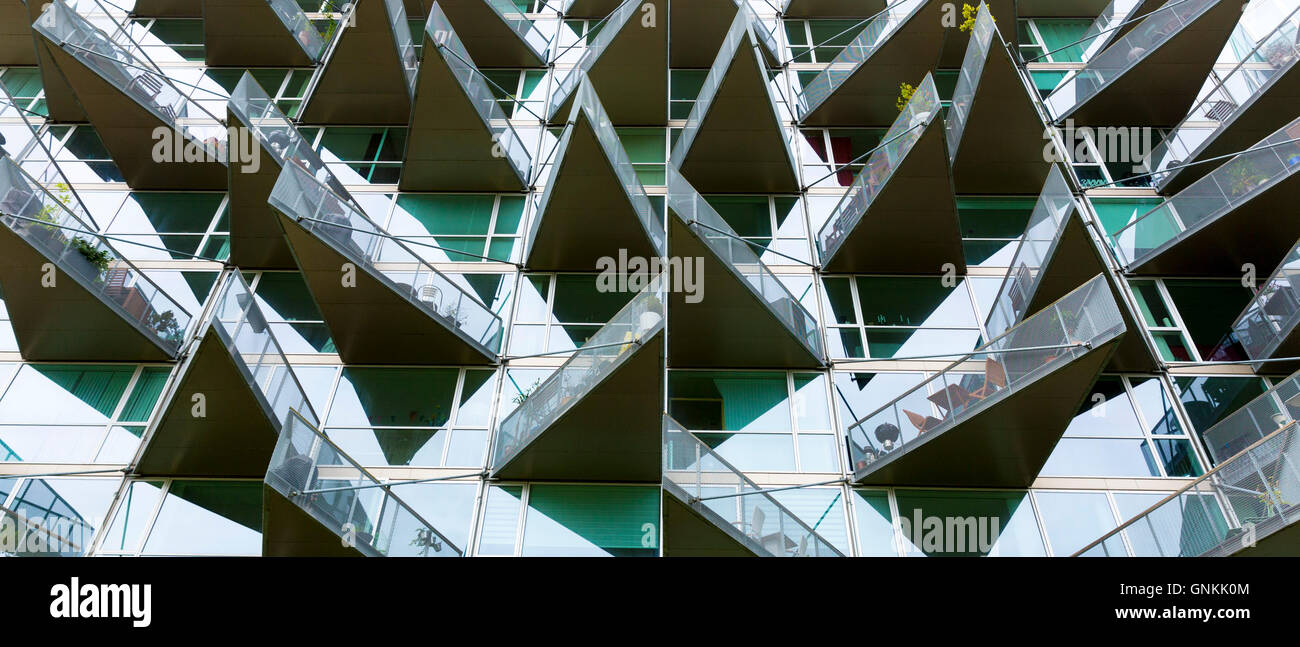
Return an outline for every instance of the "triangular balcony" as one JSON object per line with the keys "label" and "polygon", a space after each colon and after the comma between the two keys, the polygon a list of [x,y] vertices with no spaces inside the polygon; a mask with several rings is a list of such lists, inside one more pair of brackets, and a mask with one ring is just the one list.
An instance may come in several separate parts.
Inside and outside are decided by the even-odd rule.
{"label": "triangular balcony", "polygon": [[1124,320],[1103,274],[1092,280],[874,412],[851,424],[847,431],[850,459],[857,484],[892,485],[1025,488],[1036,478],[1125,331]]}
{"label": "triangular balcony", "polygon": [[544,67],[550,41],[512,0],[437,0],[429,10],[431,15],[435,6],[452,23],[458,26],[458,33],[466,49],[482,67]]}
{"label": "triangular balcony", "polygon": [[669,164],[667,206],[672,215],[668,219],[669,252],[672,259],[681,259],[676,268],[672,266],[668,313],[671,328],[679,333],[670,347],[670,365],[677,367],[820,367],[826,362],[819,324],[751,249],[750,243],[739,238],[717,211]]}
{"label": "triangular balcony", "polygon": [[404,191],[458,190],[463,191],[520,191],[529,188],[531,159],[526,147],[496,100],[493,90],[480,72],[439,4],[431,7],[424,34],[423,60],[416,78],[413,105],[399,187]]}
{"label": "triangular balcony", "polygon": [[591,84],[584,81],[578,92],[578,100],[557,145],[549,179],[532,222],[527,265],[533,270],[590,270],[597,267],[600,258],[617,256],[624,249],[629,257],[658,258],[667,253],[663,219],[650,202],[620,141]]}
{"label": "triangular balcony", "polygon": [[663,554],[668,557],[840,557],[844,555],[768,493],[714,452],[711,448],[666,414],[662,423],[662,472]]}
{"label": "triangular balcony", "polygon": [[574,353],[571,358],[535,390],[498,426],[491,477],[503,479],[638,482],[653,481],[659,474],[660,446],[658,419],[663,409],[664,336],[662,291],[647,289],[639,294]]}
{"label": "triangular balcony", "polygon": [[59,70],[50,51],[41,42],[32,26],[41,18],[43,12],[54,8],[54,2],[47,3],[25,2],[25,0],[5,0],[16,3],[20,6],[26,5],[27,19],[26,23],[33,38],[33,46],[41,79],[42,91],[45,97],[47,115],[52,122],[87,122],[89,119],[79,103],[73,90]]}
{"label": "triangular balcony", "polygon": [[784,4],[781,8],[782,14],[787,17],[800,18],[860,18],[874,15],[885,9],[889,0],[784,0]]}
{"label": "triangular balcony", "polygon": [[292,410],[310,421],[318,420],[304,392],[268,324],[266,318],[239,271],[228,273],[209,315],[196,334],[198,341],[190,350],[163,401],[162,412],[146,436],[143,451],[135,466],[135,473],[146,476],[215,477],[256,477],[264,474],[284,422]]}
{"label": "triangular balcony", "polygon": [[816,242],[824,270],[838,272],[931,273],[951,262],[963,275],[966,268],[953,186],[950,174],[939,97],[931,77],[928,73],[840,202],[817,233]]}
{"label": "triangular balcony", "polygon": [[790,136],[783,124],[756,30],[763,30],[748,11],[737,12],[682,131],[673,148],[670,162],[703,191],[714,193],[760,192],[765,193],[795,193],[800,189]]}
{"label": "triangular balcony", "polygon": [[36,182],[7,157],[0,158],[0,283],[20,353],[28,361],[171,361],[177,356],[191,319],[190,314],[108,244],[107,240],[85,224],[89,220],[75,195],[64,189],[56,196]]}
{"label": "triangular balcony", "polygon": [[204,11],[204,0],[136,0],[131,11],[132,15],[144,17],[177,18],[202,18]]}
{"label": "triangular balcony", "polygon": [[751,15],[755,35],[763,47],[762,54],[767,66],[774,68],[780,68],[780,53],[775,37],[757,17],[752,8],[745,0],[696,0],[691,2],[677,4],[672,7],[670,27],[671,33],[670,66],[674,68],[707,68],[714,64],[719,52],[724,45],[728,31],[738,13]]}
{"label": "triangular balcony", "polygon": [[1081,60],[1087,62],[1141,23],[1142,18],[1159,9],[1167,0],[1111,0],[1085,32],[1077,46]]}
{"label": "triangular balcony", "polygon": [[565,16],[571,18],[601,18],[616,10],[623,0],[568,0],[568,4],[564,9]]}
{"label": "triangular balcony", "polygon": [[[123,48],[60,0],[53,0],[33,25],[40,46],[75,97],[130,187],[137,190],[226,189],[225,146],[226,130],[215,116],[208,114],[136,51],[139,47]],[[194,121],[212,121],[211,125],[196,125]]]}
{"label": "triangular balcony", "polygon": [[464,553],[400,498],[394,487],[382,483],[356,462],[309,422],[294,412],[290,414],[283,425],[264,479],[262,533],[264,557],[461,557]]}
{"label": "triangular balcony", "polygon": [[1292,212],[1300,194],[1300,135],[1300,117],[1235,157],[1114,233],[1112,243],[1127,271],[1137,274],[1224,276],[1238,274],[1246,262],[1258,268],[1276,267],[1300,235],[1300,219],[1277,216]]}
{"label": "triangular balcony", "polygon": [[440,273],[399,240],[387,234],[362,211],[295,164],[285,165],[270,197],[298,265],[345,364],[495,364],[503,333],[500,317],[450,277]]}
{"label": "triangular balcony", "polygon": [[[1232,335],[1251,360],[1260,361],[1296,357],[1300,356],[1300,335],[1296,332],[1300,321],[1300,240],[1296,244],[1260,288],[1233,324]],[[1273,371],[1296,369],[1295,362],[1271,362],[1266,366]],[[1257,370],[1264,365],[1256,365]]]}
{"label": "triangular balcony", "polygon": [[402,0],[367,1],[354,3],[339,21],[337,33],[327,45],[321,64],[310,81],[301,115],[301,122],[316,124],[363,124],[405,126],[410,120],[415,78],[419,65]]}
{"label": "triangular balcony", "polygon": [[37,54],[33,44],[31,27],[32,17],[24,0],[0,0],[0,66],[31,66],[37,64]]}
{"label": "triangular balcony", "polygon": [[295,0],[202,0],[205,62],[210,66],[263,67],[310,67],[318,62],[326,46],[326,41]]}
{"label": "triangular balcony", "polygon": [[1194,102],[1221,49],[1228,39],[1241,16],[1242,4],[1234,0],[1179,0],[1167,3],[1086,63],[1084,68],[1070,75],[1044,101],[1055,122],[1060,123],[1070,118],[1082,125],[1116,125],[1158,126],[1179,122],[1185,115],[1186,107]]}
{"label": "triangular balcony", "polygon": [[[570,114],[581,81],[589,78],[604,99],[605,107],[614,123],[621,125],[663,125],[667,123],[668,79],[664,64],[668,56],[668,21],[661,18],[669,14],[666,0],[625,0],[616,10],[603,19],[600,29],[594,36],[588,36],[585,51],[574,67],[566,72],[557,72],[558,83],[553,92],[547,110],[546,119],[552,123]],[[655,19],[652,27],[643,26],[643,6],[653,6]]]}

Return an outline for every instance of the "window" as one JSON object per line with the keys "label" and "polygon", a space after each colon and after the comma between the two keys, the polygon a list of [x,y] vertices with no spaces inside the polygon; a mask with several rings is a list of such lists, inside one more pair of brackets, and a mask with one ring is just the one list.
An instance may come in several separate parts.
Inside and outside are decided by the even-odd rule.
{"label": "window", "polygon": [[183,61],[201,62],[205,59],[203,21],[199,19],[183,18],[145,18],[132,20],[132,31],[138,33],[138,28],[147,29],[147,35],[138,40],[143,46],[143,53],[156,63]]}
{"label": "window", "polygon": [[[547,78],[543,70],[513,70],[493,69],[482,71],[497,102],[508,118],[537,119],[544,115],[547,108],[545,98],[546,86],[541,82]],[[416,43],[422,43],[422,36],[416,39]]]}
{"label": "window", "polygon": [[[59,166],[70,182],[79,183],[126,182],[93,127],[86,125],[80,126],[50,126],[49,130],[55,140],[51,145],[55,159],[59,162]],[[25,169],[35,177],[40,177],[42,173],[25,165]]]}
{"label": "window", "polygon": [[296,272],[260,272],[249,281],[256,296],[258,305],[268,322],[272,332],[284,353],[337,353],[323,319],[300,273]]}
{"label": "window", "polygon": [[[806,262],[811,262],[809,246],[802,212],[796,196],[706,196],[707,201],[741,238],[751,243],[750,249],[756,253],[766,265],[788,265],[796,262],[786,256]],[[767,248],[779,254],[764,253]]]}
{"label": "window", "polygon": [[584,344],[630,301],[633,294],[629,292],[601,292],[596,274],[529,274],[521,278],[521,295],[511,332],[510,354],[519,355],[576,350]]}
{"label": "window", "polygon": [[[290,70],[286,69],[262,68],[253,69],[209,68],[204,71],[207,78],[218,85],[227,93],[233,92],[245,72],[249,73],[288,118],[296,118],[313,71],[309,69]],[[299,130],[308,141],[314,141],[318,128],[299,127]]]}
{"label": "window", "polygon": [[[30,551],[17,554],[76,556],[84,555],[90,548],[98,525],[104,518],[121,481],[120,478],[90,478],[62,479],[14,479],[0,480],[0,505],[28,519],[28,528],[36,527],[42,529],[29,533],[24,544]],[[0,515],[0,520],[10,528],[13,520],[9,515]]]}
{"label": "window", "polygon": [[479,541],[478,555],[549,556],[601,556],[650,557],[658,555],[659,488],[643,486],[538,484],[490,486]]}
{"label": "window", "polygon": [[858,539],[858,556],[871,557],[897,556],[897,550],[894,540],[894,530],[888,492],[883,490],[867,490],[855,489],[852,496],[856,528]]}
{"label": "window", "polygon": [[920,277],[826,276],[822,283],[832,319],[828,324],[827,336],[833,358],[882,358],[967,352],[976,347],[981,339],[980,327],[975,317],[975,308],[965,279],[958,279],[951,288],[939,277]]}
{"label": "window", "polygon": [[[1087,492],[1073,491],[1063,492],[1036,490],[1033,495],[1054,556],[1069,556],[1116,528],[1117,522],[1107,492]],[[1122,539],[1116,534],[1103,543],[1109,555],[1123,555],[1125,550]]]}
{"label": "window", "polygon": [[331,172],[345,185],[366,184],[395,184],[399,180],[405,148],[406,128],[344,127],[329,127],[323,129],[318,147]]}
{"label": "window", "polygon": [[[871,158],[869,154],[880,144],[885,133],[884,129],[861,128],[857,129],[801,129],[802,143],[799,147],[805,181],[812,187],[841,188],[851,186]],[[828,209],[822,221],[831,214]]]}
{"label": "window", "polygon": [[811,19],[809,20],[785,20],[785,26],[790,58],[796,63],[829,63],[866,27],[866,21],[857,19]]}
{"label": "window", "polygon": [[1263,394],[1269,388],[1262,379],[1256,377],[1236,376],[1212,376],[1206,377],[1178,376],[1173,378],[1183,408],[1191,425],[1199,432],[1204,432],[1255,398]]}
{"label": "window", "polygon": [[[834,376],[834,388],[833,397],[839,410],[841,426],[846,436],[846,441],[861,451],[849,452],[849,456],[871,453],[865,450],[872,448],[882,451],[892,451],[900,442],[910,442],[918,436],[918,429],[912,425],[904,425],[901,430],[891,423],[883,424],[870,428],[853,426],[858,421],[867,418],[896,399],[903,397],[899,404],[902,410],[918,413],[923,417],[935,413],[935,406],[928,398],[930,393],[924,388],[909,392],[927,378],[925,373],[854,373],[835,371]],[[864,461],[849,468],[856,471],[867,466]]]}
{"label": "window", "polygon": [[1083,62],[1084,50],[1088,42],[1078,43],[1094,21],[1086,19],[1038,18],[1018,21],[1017,29],[1020,51],[1027,61],[1050,63],[1073,62]]}
{"label": "window", "polygon": [[[1028,492],[1012,491],[940,491],[897,489],[896,494],[902,543],[905,556],[1044,556],[1045,550]],[[967,523],[972,517],[975,523]]]}
{"label": "window", "polygon": [[[46,116],[47,110],[42,95],[43,87],[39,68],[7,68],[0,72],[0,83],[13,98],[16,107],[25,111],[28,118]],[[9,149],[16,157],[20,150]],[[19,117],[15,114],[5,116],[12,117]]]}
{"label": "window", "polygon": [[101,554],[154,555],[235,555],[256,556],[261,554],[262,506],[262,483],[258,481],[222,480],[130,481],[117,510],[115,518],[99,548]]}
{"label": "window", "polygon": [[669,107],[671,119],[684,120],[688,118],[701,91],[709,70],[679,69],[672,69],[669,76],[670,86],[670,100]]}
{"label": "window", "polygon": [[385,230],[395,236],[399,236],[415,254],[431,262],[514,262],[519,248],[519,231],[525,207],[525,198],[519,195],[498,195],[402,194],[397,196],[395,208]]}
{"label": "window", "polygon": [[1188,343],[1188,336],[1176,309],[1172,307],[1172,300],[1169,296],[1162,281],[1158,279],[1145,279],[1143,280],[1130,280],[1129,284],[1141,312],[1145,324],[1163,360],[1169,362],[1193,362],[1201,360],[1199,354],[1195,347]]}
{"label": "window", "polygon": [[229,249],[228,223],[225,193],[192,193],[133,192],[129,194],[91,193],[94,206],[87,206],[94,213],[103,213],[116,197],[122,204],[105,222],[104,234],[114,235],[113,246],[132,260],[189,260],[197,255],[220,261],[228,257]]}
{"label": "window", "polygon": [[1025,231],[1036,202],[1036,198],[962,196],[956,200],[962,233],[965,260],[970,265],[985,267],[1007,267],[1011,265],[1018,244]]}
{"label": "window", "polygon": [[1162,279],[1165,289],[1178,311],[1180,318],[1200,357],[1206,360],[1233,359],[1218,356],[1231,342],[1227,339],[1237,318],[1254,294],[1237,279]]}

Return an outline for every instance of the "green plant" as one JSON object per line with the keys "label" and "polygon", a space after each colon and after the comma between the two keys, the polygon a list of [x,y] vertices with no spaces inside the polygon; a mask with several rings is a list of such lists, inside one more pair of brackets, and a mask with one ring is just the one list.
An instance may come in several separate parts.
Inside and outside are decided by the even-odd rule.
{"label": "green plant", "polygon": [[[963,3],[962,12],[964,21],[960,26],[960,31],[964,33],[972,30],[977,20],[978,14],[978,7]],[[990,13],[990,17],[996,24],[996,19]]]}
{"label": "green plant", "polygon": [[107,249],[98,249],[95,244],[79,236],[73,238],[71,245],[97,269],[98,274],[102,275],[108,270],[110,262],[114,259]]}
{"label": "green plant", "polygon": [[[61,210],[56,204],[48,203],[42,206],[35,216],[35,219],[47,224],[39,225],[45,230],[52,233],[59,230],[57,213]],[[71,207],[72,196],[69,186],[64,183],[56,183],[53,187],[52,195],[66,207]]]}
{"label": "green plant", "polygon": [[533,393],[541,384],[541,380],[539,379],[522,391],[511,400],[517,405],[522,405]]}
{"label": "green plant", "polygon": [[903,82],[905,83],[900,83],[900,94],[896,101],[896,107],[901,112],[905,109],[912,96],[914,95],[916,88],[910,84]]}
{"label": "green plant", "polygon": [[182,339],[183,332],[180,327],[179,323],[172,311],[161,312],[163,313],[150,312],[146,319],[147,325],[156,332],[161,337],[171,342],[179,344]]}
{"label": "green plant", "polygon": [[1230,164],[1224,169],[1228,180],[1229,193],[1234,197],[1247,193],[1268,180],[1268,175],[1260,171],[1251,159],[1242,159]]}

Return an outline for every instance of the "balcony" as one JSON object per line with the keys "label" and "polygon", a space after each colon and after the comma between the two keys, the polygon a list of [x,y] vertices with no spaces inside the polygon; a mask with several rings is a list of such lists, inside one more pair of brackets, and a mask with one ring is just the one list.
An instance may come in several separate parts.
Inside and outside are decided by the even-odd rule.
{"label": "balcony", "polygon": [[629,257],[660,258],[667,252],[663,219],[650,202],[620,141],[591,84],[585,81],[578,90],[578,99],[556,149],[549,179],[537,210],[533,217],[527,261],[529,269],[588,271],[599,267],[599,258],[616,256],[623,249]]}
{"label": "balcony", "polygon": [[885,9],[888,0],[785,0],[781,11],[784,16],[795,18],[859,18],[871,16]]}
{"label": "balcony", "polygon": [[311,422],[317,420],[308,399],[268,325],[266,319],[241,274],[237,271],[227,274],[213,308],[196,335],[199,343],[191,349],[165,396],[162,413],[145,440],[143,452],[135,467],[135,473],[147,476],[218,477],[256,477],[264,474],[282,424],[293,410]]}
{"label": "balcony", "polygon": [[672,150],[671,163],[703,191],[721,193],[759,192],[764,193],[797,193],[800,189],[789,133],[784,127],[756,32],[763,29],[750,11],[739,11],[735,16],[684,127]]}
{"label": "balcony", "polygon": [[360,124],[406,126],[410,120],[414,77],[419,66],[402,0],[386,0],[380,2],[354,2],[350,11],[340,19],[337,34],[327,46],[322,60],[308,86],[301,116],[302,123],[323,124]]}
{"label": "balcony", "polygon": [[325,173],[330,191],[349,199],[347,191],[329,171],[317,153],[250,74],[246,72],[228,99],[227,122],[231,125],[247,129],[257,144],[259,159],[255,172],[249,172],[252,167],[238,164],[231,165],[229,172],[230,263],[245,268],[296,269],[296,265],[274,211],[267,201],[282,168],[288,163],[302,165],[313,175]]}
{"label": "balcony", "polygon": [[491,87],[480,72],[439,4],[431,6],[425,29],[422,61],[413,86],[414,101],[399,187],[404,191],[458,190],[463,191],[521,191],[530,187],[530,156],[522,140],[510,124]]}
{"label": "balcony", "polygon": [[947,150],[951,163],[954,184],[958,193],[1030,194],[1044,185],[1050,166],[1043,153],[1045,124],[986,5],[982,2],[946,119]]}
{"label": "balcony", "polygon": [[131,13],[136,16],[149,17],[184,18],[203,18],[204,5],[203,0],[136,0]]}
{"label": "balcony", "polygon": [[1087,62],[1111,44],[1125,35],[1141,22],[1139,18],[1157,10],[1167,0],[1113,0],[1098,14],[1083,14],[1097,16],[1096,20],[1085,32],[1082,38],[1081,60]]}
{"label": "balcony", "polygon": [[[971,36],[974,32],[973,28],[964,32],[959,29],[946,29],[944,42],[939,59],[935,67],[952,69],[961,67],[971,42]],[[1004,20],[1004,28],[1011,29],[1017,15],[1016,0],[980,0],[969,3],[978,10],[980,6],[986,6],[995,20]],[[963,3],[954,3],[953,6],[957,9],[956,20],[960,24],[964,18],[961,10]]]}
{"label": "balcony", "polygon": [[671,39],[670,64],[672,68],[707,68],[713,64],[724,44],[729,29],[738,13],[749,14],[753,22],[755,34],[763,45],[763,55],[769,67],[780,68],[780,54],[775,37],[755,15],[751,6],[744,0],[697,0],[672,6],[670,18]]}
{"label": "balcony", "polygon": [[[544,67],[550,42],[548,38],[532,23],[512,0],[439,0],[432,5],[439,7],[438,12],[446,15],[445,19],[458,26],[459,37],[474,60],[484,67]],[[433,7],[429,7],[429,13],[433,14]]]}
{"label": "balcony", "polygon": [[1242,5],[1234,0],[1183,0],[1168,3],[1087,62],[1084,68],[1066,78],[1044,101],[1057,124],[1071,118],[1081,125],[1125,125],[1157,126],[1179,122],[1185,115],[1185,107],[1193,103],[1218,55],[1240,18]]}
{"label": "balcony", "polygon": [[[1074,556],[1096,557],[1127,556],[1128,552],[1116,552],[1124,544],[1107,541],[1124,535],[1134,557],[1244,556],[1293,556],[1300,547],[1300,531],[1295,523],[1300,517],[1300,476],[1300,435],[1294,421],[1250,445],[1203,476],[1079,551]],[[1215,427],[1230,423],[1231,417]]]}
{"label": "balcony", "polygon": [[869,415],[853,423],[847,430],[850,460],[855,469],[854,482],[873,485],[893,485],[1026,488],[1033,482],[1126,330],[1124,321],[1104,275],[1100,275]]}
{"label": "balcony", "polygon": [[494,448],[492,478],[508,479],[578,481],[652,481],[659,475],[659,425],[655,423],[663,411],[664,340],[662,290],[642,291],[594,335],[500,424]]}
{"label": "balcony", "polygon": [[1017,0],[1019,16],[1024,17],[1065,17],[1096,16],[1105,9],[1108,0]]}
{"label": "balcony", "polygon": [[461,557],[463,552],[404,502],[392,488],[383,485],[304,418],[291,412],[282,428],[265,475],[263,501],[263,556],[290,557]]}
{"label": "balcony", "polygon": [[943,26],[943,3],[936,0],[897,0],[872,19],[838,56],[796,96],[800,121],[805,125],[862,126],[878,126],[892,123],[897,115],[896,100],[899,94],[899,84],[920,79],[931,70],[941,51],[946,30]]}
{"label": "balcony", "polygon": [[260,66],[311,67],[319,61],[326,44],[321,34],[308,18],[295,0],[202,0],[205,60],[209,66],[256,67]]}
{"label": "balcony", "polygon": [[0,0],[0,66],[29,66],[37,64],[36,50],[33,45],[31,28],[32,18],[24,0]]}
{"label": "balcony", "polygon": [[668,313],[671,328],[681,332],[670,348],[670,364],[675,367],[714,367],[737,368],[764,367],[822,367],[825,357],[818,323],[750,248],[674,167],[669,164],[667,206],[673,216],[668,219],[669,253],[683,262],[683,266],[672,268]]}
{"label": "balcony", "polygon": [[569,4],[564,10],[565,17],[601,18],[618,8],[623,0],[569,0]]}
{"label": "balcony", "polygon": [[1139,274],[1234,276],[1247,261],[1259,268],[1276,267],[1300,235],[1300,219],[1276,217],[1293,210],[1300,187],[1296,172],[1300,167],[1300,142],[1300,117],[1225,163],[1158,206],[1129,223],[1112,236],[1117,254],[1129,272]]}
{"label": "balcony", "polygon": [[1203,441],[1213,463],[1217,465],[1223,464],[1260,441],[1287,427],[1293,427],[1300,413],[1300,374],[1294,374],[1286,378],[1278,380],[1273,387],[1230,414],[1202,433]]}
{"label": "balcony", "polygon": [[452,279],[440,273],[399,240],[388,235],[355,205],[333,192],[297,164],[286,165],[271,193],[270,202],[280,214],[279,220],[300,269],[345,364],[495,364],[503,330],[500,317]]}
{"label": "balcony", "polygon": [[670,557],[841,557],[845,556],[775,499],[719,456],[708,446],[666,414],[663,418],[662,447],[663,555]]}
{"label": "balcony", "polygon": [[1152,179],[1162,193],[1179,192],[1210,171],[1214,164],[1185,165],[1234,153],[1249,147],[1295,117],[1295,107],[1300,101],[1300,70],[1296,63],[1300,58],[1300,46],[1295,39],[1300,26],[1300,8],[1281,21],[1274,30],[1210,91],[1202,97],[1170,135],[1151,152],[1146,171],[1157,173]]}
{"label": "balcony", "polygon": [[116,251],[99,234],[85,224],[89,219],[75,194],[63,189],[55,196],[20,169],[8,156],[0,159],[0,284],[21,355],[29,361],[115,361],[146,362],[171,361],[176,357],[190,323],[191,315]]}
{"label": "balcony", "polygon": [[[225,146],[226,130],[215,116],[206,113],[141,55],[137,46],[125,47],[111,39],[60,0],[53,0],[33,25],[41,49],[58,71],[59,84],[66,84],[125,178],[128,185],[137,190],[226,189]],[[160,128],[172,137],[161,140],[173,145],[163,146],[155,132]],[[195,121],[209,121],[212,125],[196,125]],[[55,76],[52,69],[43,79]],[[154,159],[162,151],[161,160]]]}
{"label": "balcony", "polygon": [[[1285,258],[1259,290],[1233,324],[1232,335],[1241,345],[1250,359],[1259,361],[1276,358],[1300,357],[1300,335],[1295,335],[1297,326],[1300,322],[1300,240]],[[1269,363],[1268,368],[1275,370],[1295,370],[1296,366],[1289,362]],[[1264,365],[1256,365],[1257,370]]]}
{"label": "balcony", "polygon": [[615,11],[604,18],[597,34],[587,39],[585,51],[573,69],[557,74],[558,82],[547,108],[547,121],[553,122],[570,114],[578,87],[587,77],[603,97],[606,109],[615,123],[621,125],[665,125],[667,120],[668,78],[663,63],[668,57],[668,30],[664,21],[656,21],[655,27],[642,27],[642,6],[648,4],[655,7],[657,16],[666,16],[668,7],[664,0],[625,0]]}
{"label": "balcony", "polygon": [[928,73],[863,169],[815,237],[824,271],[842,272],[931,273],[951,262],[964,275],[965,267],[960,228],[944,139],[939,97],[932,78]]}

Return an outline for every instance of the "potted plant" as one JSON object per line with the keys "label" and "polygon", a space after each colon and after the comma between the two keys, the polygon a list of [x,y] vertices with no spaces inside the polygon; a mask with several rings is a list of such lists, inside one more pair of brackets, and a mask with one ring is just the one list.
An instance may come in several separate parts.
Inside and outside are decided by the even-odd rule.
{"label": "potted plant", "polygon": [[180,327],[179,323],[171,311],[167,311],[162,313],[149,313],[146,319],[147,325],[163,339],[174,344],[179,345],[183,340],[183,332]]}
{"label": "potted plant", "polygon": [[71,242],[71,247],[77,251],[94,270],[90,275],[94,280],[102,282],[103,277],[106,273],[113,258],[107,249],[100,249],[94,243],[76,235]]}
{"label": "potted plant", "polygon": [[541,384],[541,380],[539,379],[522,391],[511,400],[517,405],[522,405],[536,390]]}

